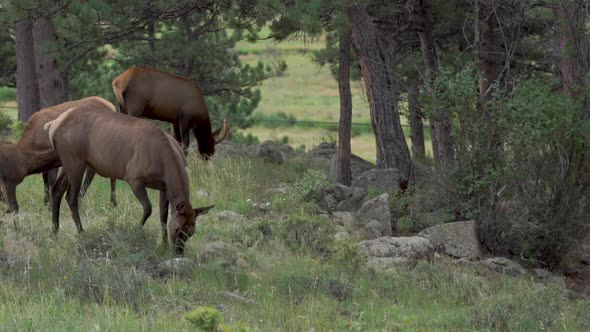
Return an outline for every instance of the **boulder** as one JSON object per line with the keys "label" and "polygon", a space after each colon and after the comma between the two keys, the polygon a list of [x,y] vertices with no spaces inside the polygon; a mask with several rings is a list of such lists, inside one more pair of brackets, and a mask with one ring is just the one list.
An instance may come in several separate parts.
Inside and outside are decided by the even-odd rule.
{"label": "boulder", "polygon": [[350,187],[340,184],[333,184],[320,193],[320,204],[330,211],[353,211],[359,208],[367,194],[367,190],[364,188]]}
{"label": "boulder", "polygon": [[169,270],[179,270],[189,268],[197,265],[194,259],[183,257],[177,257],[162,262],[158,265],[160,269]]}
{"label": "boulder", "polygon": [[280,153],[284,159],[291,158],[295,153],[294,149],[289,145],[283,144],[281,144],[277,142],[269,140],[266,140],[266,141],[261,144],[260,144],[258,148],[261,149],[261,148],[276,151]]}
{"label": "boulder", "polygon": [[507,258],[503,257],[495,257],[486,259],[481,262],[482,264],[490,269],[503,274],[511,276],[517,276],[521,275],[526,274],[526,270],[518,263]]}
{"label": "boulder", "polygon": [[344,211],[336,211],[332,213],[331,218],[332,223],[342,226],[349,230],[350,229],[352,229],[353,225],[357,223],[355,216],[350,212]]}
{"label": "boulder", "polygon": [[265,162],[278,164],[282,164],[284,159],[283,156],[279,150],[275,149],[275,147],[270,145],[265,145],[267,146],[260,145],[262,146],[257,147],[255,152],[255,156],[263,159]]}
{"label": "boulder", "polygon": [[393,194],[399,190],[399,170],[392,168],[388,169],[371,169],[367,170],[358,176],[353,179],[352,185],[358,187],[371,188],[375,188],[380,190],[386,192]]}
{"label": "boulder", "polygon": [[361,207],[358,211],[359,218],[365,221],[366,226],[373,238],[384,236],[391,236],[393,227],[391,221],[392,217],[390,212],[389,195],[385,193],[377,197],[363,203]]}
{"label": "boulder", "polygon": [[422,231],[417,235],[429,239],[436,251],[456,258],[476,259],[480,257],[481,253],[480,243],[477,236],[476,226],[475,221],[465,221],[448,223],[431,227]]}
{"label": "boulder", "polygon": [[238,258],[238,249],[234,245],[219,241],[211,242],[204,245],[199,254],[200,260],[204,262],[217,259],[229,261],[234,263]]}
{"label": "boulder", "polygon": [[[363,159],[353,154],[351,156],[351,174],[353,179],[358,177],[365,172],[372,169],[375,169],[376,166],[370,162]],[[337,177],[338,171],[339,159],[339,155],[336,151],[332,156],[330,162],[330,173],[333,177]]]}
{"label": "boulder", "polygon": [[434,260],[434,248],[428,239],[421,237],[381,237],[376,239],[364,241],[359,244],[361,251],[368,256],[368,266],[378,269],[386,269],[394,266],[398,264],[415,264],[420,260],[426,260],[430,262]]}
{"label": "boulder", "polygon": [[247,221],[247,218],[242,215],[230,210],[223,210],[219,212],[215,215],[219,218],[218,219],[222,220],[238,222],[242,222]]}
{"label": "boulder", "polygon": [[551,277],[552,275],[550,271],[543,269],[539,268],[535,268],[534,271],[535,275],[539,278],[542,279],[546,279]]}
{"label": "boulder", "polygon": [[332,142],[323,142],[309,151],[308,155],[310,158],[314,158],[318,157],[326,159],[331,160],[332,156],[336,151],[336,144]]}
{"label": "boulder", "polygon": [[230,141],[225,140],[215,146],[215,156],[224,157],[236,158],[237,157],[248,157],[252,155],[252,147],[240,144],[235,143]]}

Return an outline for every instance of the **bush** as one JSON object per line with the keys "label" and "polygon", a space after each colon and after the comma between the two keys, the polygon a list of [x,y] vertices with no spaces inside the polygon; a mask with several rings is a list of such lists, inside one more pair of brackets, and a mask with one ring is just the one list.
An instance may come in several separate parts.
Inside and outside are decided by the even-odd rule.
{"label": "bush", "polygon": [[231,325],[221,324],[222,316],[218,310],[210,306],[199,306],[192,311],[185,314],[185,319],[189,321],[197,331],[210,332],[245,332],[250,330],[241,324],[235,325]]}
{"label": "bush", "polygon": [[334,232],[332,224],[326,219],[322,217],[313,217],[295,216],[281,223],[279,233],[286,246],[295,253],[300,254],[321,254],[329,252],[333,247],[334,240],[332,236]]}
{"label": "bush", "polygon": [[14,122],[10,116],[0,111],[0,137],[6,137],[10,136],[11,133],[14,125]]}

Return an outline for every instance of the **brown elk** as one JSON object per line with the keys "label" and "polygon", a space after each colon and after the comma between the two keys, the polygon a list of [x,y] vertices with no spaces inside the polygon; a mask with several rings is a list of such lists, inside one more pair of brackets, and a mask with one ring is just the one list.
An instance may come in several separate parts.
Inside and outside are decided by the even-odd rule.
{"label": "brown elk", "polygon": [[[91,167],[101,176],[127,181],[133,192],[144,208],[140,225],[144,225],[153,210],[145,188],[160,190],[160,215],[163,243],[167,246],[167,230],[178,254],[183,254],[185,241],[193,234],[197,216],[206,213],[212,206],[195,209],[191,207],[189,192],[189,182],[186,170],[186,162],[180,146],[175,140],[156,125],[146,120],[106,111],[100,108],[73,108],[45,126],[49,133],[50,140],[61,162],[64,171],[52,190],[52,212],[54,232],[59,231],[59,206],[64,193],[64,176],[69,184],[68,202],[79,233],[83,231],[78,211],[78,195],[84,170],[87,165]],[[173,222],[167,225],[169,203],[174,207]]]}
{"label": "brown elk", "polygon": [[[68,102],[45,108],[33,114],[25,126],[22,136],[16,144],[5,142],[0,145],[0,188],[9,206],[7,212],[18,212],[18,203],[16,199],[16,188],[26,176],[42,172],[45,188],[45,203],[49,202],[49,188],[56,181],[57,169],[61,164],[50,143],[48,133],[42,127],[49,121],[54,120],[68,109],[75,107],[99,107],[116,113],[116,109],[111,103],[100,97],[89,97]],[[111,204],[116,205],[115,190],[115,180],[111,179]],[[89,167],[85,184],[85,189],[89,186],[95,172]]]}
{"label": "brown elk", "polygon": [[199,152],[206,160],[215,153],[215,145],[221,142],[227,136],[228,128],[225,120],[222,128],[212,132],[209,114],[201,88],[195,81],[152,68],[136,67],[127,70],[113,80],[112,85],[114,93],[119,104],[120,112],[136,117],[143,117],[172,123],[175,138],[181,144],[186,157],[190,140],[189,133],[191,128],[197,140]]}

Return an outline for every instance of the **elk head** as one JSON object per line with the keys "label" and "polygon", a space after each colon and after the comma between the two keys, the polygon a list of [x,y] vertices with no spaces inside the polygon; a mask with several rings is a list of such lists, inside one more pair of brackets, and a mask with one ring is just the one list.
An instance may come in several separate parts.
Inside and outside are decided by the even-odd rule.
{"label": "elk head", "polygon": [[175,206],[175,213],[170,223],[168,223],[168,231],[171,241],[174,246],[177,255],[183,255],[185,242],[194,234],[196,223],[196,218],[200,215],[206,214],[215,205],[193,209],[185,202],[181,202]]}
{"label": "elk head", "polygon": [[224,119],[222,127],[212,132],[209,137],[203,137],[200,135],[207,135],[207,133],[202,133],[195,130],[195,134],[199,147],[199,151],[205,160],[210,159],[215,152],[215,146],[223,141],[228,135],[229,131],[226,119]]}

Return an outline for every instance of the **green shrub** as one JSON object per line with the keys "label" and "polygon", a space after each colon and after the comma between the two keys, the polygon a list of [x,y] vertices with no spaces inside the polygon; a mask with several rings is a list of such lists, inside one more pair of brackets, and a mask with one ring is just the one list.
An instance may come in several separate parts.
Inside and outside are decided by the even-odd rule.
{"label": "green shrub", "polygon": [[318,199],[321,191],[329,186],[329,182],[324,172],[318,170],[310,169],[304,175],[299,181],[295,183],[294,189],[294,193],[298,196],[305,201],[314,201]]}
{"label": "green shrub", "polygon": [[243,132],[239,132],[237,133],[232,135],[231,140],[236,143],[240,144],[249,145],[256,145],[260,144],[259,138],[255,136],[250,133],[246,134],[242,133]]}
{"label": "green shrub", "polygon": [[14,124],[14,122],[10,116],[0,111],[0,137],[7,137],[11,134]]}
{"label": "green shrub", "polygon": [[190,312],[185,314],[185,319],[192,323],[195,328],[200,331],[207,332],[214,332],[218,331],[218,327],[221,321],[222,317],[220,312],[216,309],[212,307],[208,306],[199,306]]}
{"label": "green shrub", "polygon": [[317,216],[294,216],[284,221],[280,226],[279,233],[286,246],[292,251],[299,254],[319,254],[326,253],[332,250],[334,241],[332,236],[334,231],[331,223],[325,218]]}

